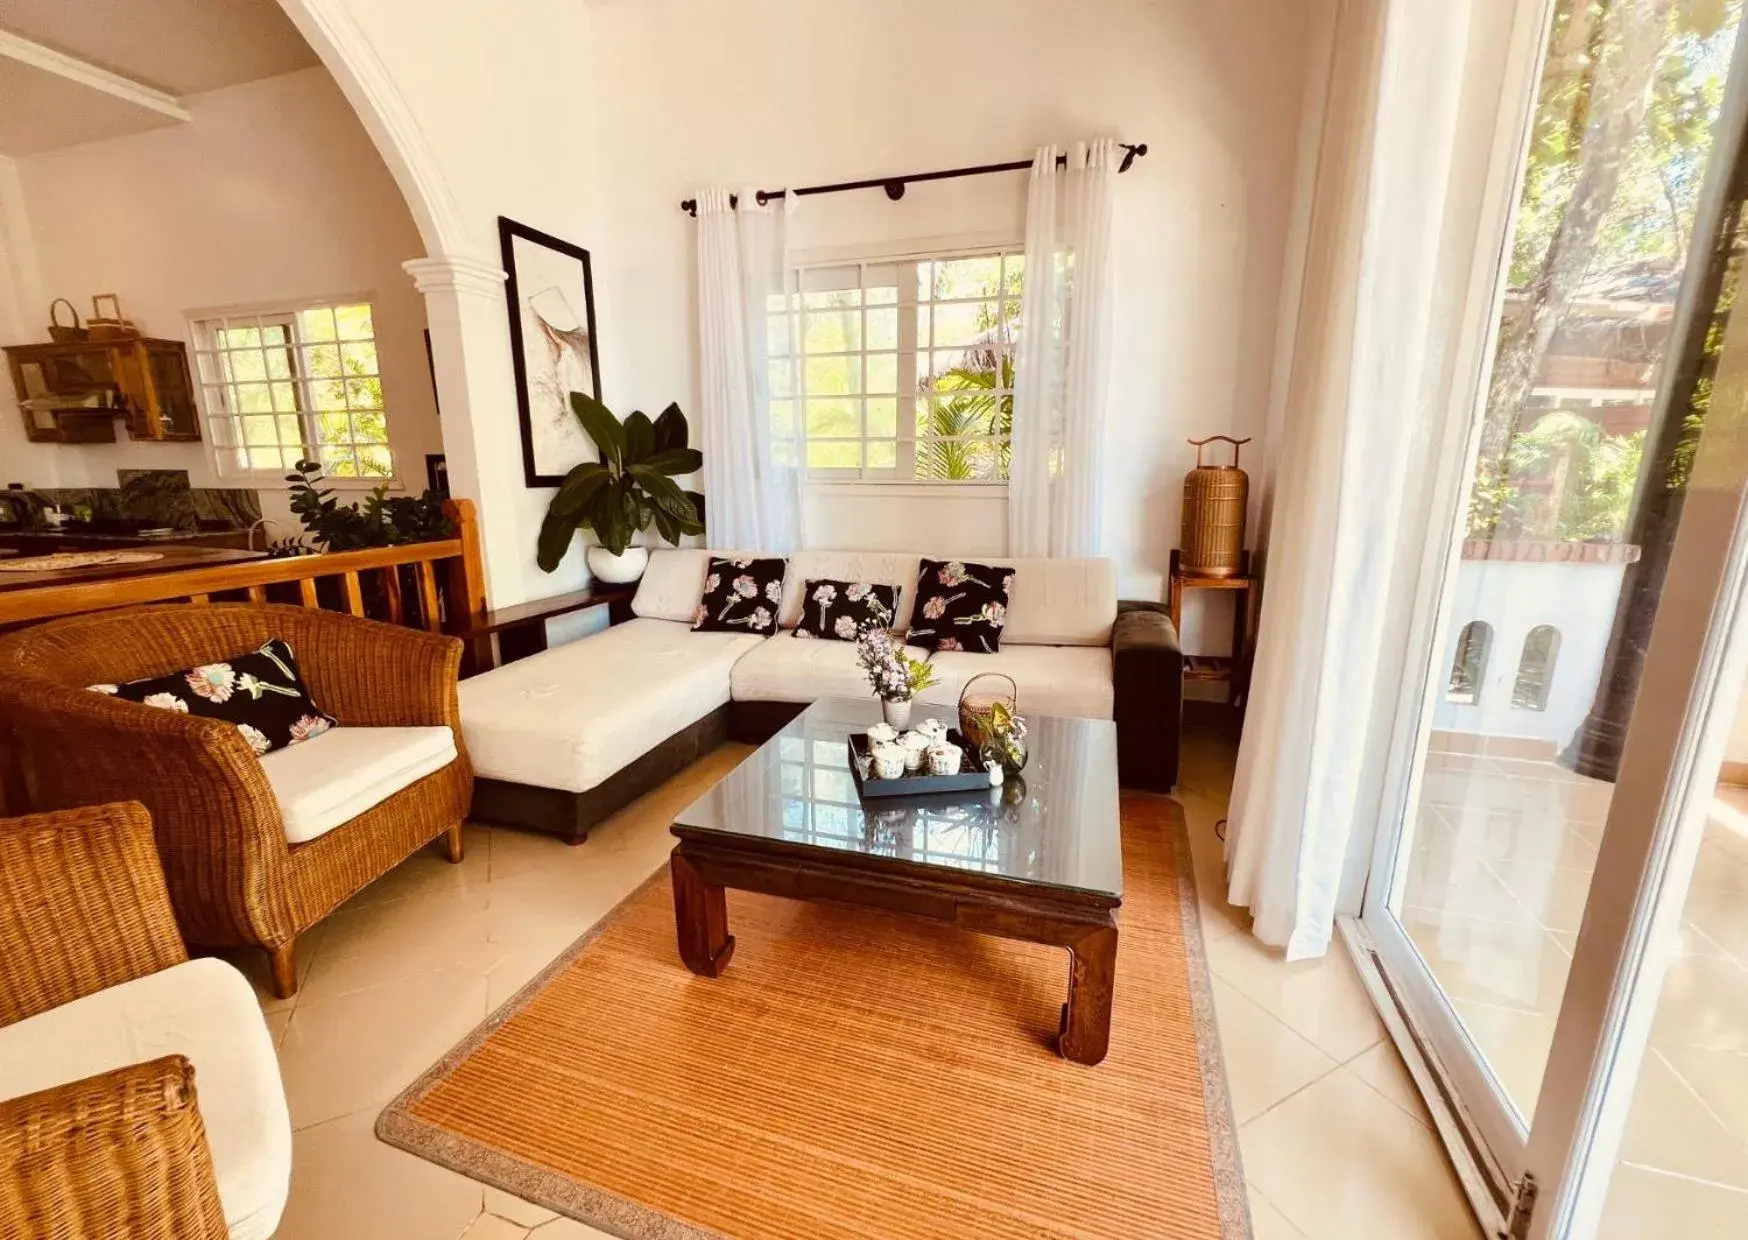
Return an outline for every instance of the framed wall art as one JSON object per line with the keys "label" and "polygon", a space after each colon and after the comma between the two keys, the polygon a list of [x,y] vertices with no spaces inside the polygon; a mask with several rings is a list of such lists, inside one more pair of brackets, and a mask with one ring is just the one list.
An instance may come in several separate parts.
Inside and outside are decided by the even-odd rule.
{"label": "framed wall art", "polygon": [[577,390],[601,399],[590,255],[585,249],[502,216],[499,227],[526,481],[528,487],[557,486],[575,464],[595,458],[595,448],[570,410],[569,393]]}

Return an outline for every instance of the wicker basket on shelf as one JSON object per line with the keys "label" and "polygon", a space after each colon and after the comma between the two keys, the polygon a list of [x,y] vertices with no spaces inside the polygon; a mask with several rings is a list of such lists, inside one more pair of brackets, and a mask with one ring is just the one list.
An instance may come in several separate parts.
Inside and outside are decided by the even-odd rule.
{"label": "wicker basket on shelf", "polygon": [[[90,333],[81,323],[76,307],[65,298],[57,298],[50,305],[50,322],[47,329],[51,340],[56,343],[78,343],[88,339]],[[58,317],[62,305],[66,307],[72,318],[72,322],[69,326],[61,324]]]}

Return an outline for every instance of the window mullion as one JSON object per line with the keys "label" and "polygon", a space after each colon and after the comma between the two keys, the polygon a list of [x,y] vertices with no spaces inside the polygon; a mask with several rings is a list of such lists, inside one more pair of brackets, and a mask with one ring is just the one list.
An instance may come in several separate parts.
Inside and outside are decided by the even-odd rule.
{"label": "window mullion", "polygon": [[808,326],[806,302],[806,272],[811,269],[801,269],[797,275],[794,306],[796,327],[792,343],[795,350],[796,370],[796,416],[803,477],[814,474],[809,458],[808,431],[810,412],[807,383],[807,352]]}
{"label": "window mullion", "polygon": [[868,374],[868,319],[867,308],[868,294],[867,263],[859,263],[858,268],[858,397],[856,403],[858,414],[859,455],[858,478],[869,479]]}
{"label": "window mullion", "polygon": [[898,263],[898,361],[897,457],[896,478],[913,482],[916,478],[917,349],[918,345],[917,314],[918,262]]}
{"label": "window mullion", "polygon": [[288,359],[295,399],[299,406],[299,417],[304,439],[304,458],[324,464],[321,454],[321,441],[313,390],[309,382],[301,326],[300,315],[288,315],[283,324],[286,333]]}

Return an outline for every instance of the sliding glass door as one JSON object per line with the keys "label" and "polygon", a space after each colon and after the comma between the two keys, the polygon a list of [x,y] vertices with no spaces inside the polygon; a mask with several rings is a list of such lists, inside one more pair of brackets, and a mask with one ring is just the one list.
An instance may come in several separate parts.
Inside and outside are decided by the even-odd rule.
{"label": "sliding glass door", "polygon": [[[1518,204],[1492,302],[1494,345],[1465,458],[1448,464],[1452,510],[1426,557],[1417,662],[1406,670],[1392,767],[1389,827],[1380,837],[1356,939],[1381,973],[1388,1018],[1437,1108],[1481,1214],[1525,1236],[1648,1235],[1643,1221],[1686,1209],[1684,1185],[1748,1194],[1748,1085],[1735,1119],[1707,1102],[1705,1080],[1735,1067],[1705,1052],[1748,1053],[1748,814],[1713,791],[1737,713],[1739,597],[1748,567],[1740,520],[1748,467],[1748,310],[1733,312],[1744,248],[1742,0],[1561,0],[1552,7],[1531,128],[1521,150]],[[1696,1010],[1695,989],[1737,982],[1742,1024],[1696,1046],[1655,1009],[1669,962],[1677,1010]],[[1682,1151],[1685,1136],[1715,1134],[1709,1163]],[[1681,912],[1697,856],[1706,881]],[[1674,1226],[1668,1234],[1729,1234]]]}

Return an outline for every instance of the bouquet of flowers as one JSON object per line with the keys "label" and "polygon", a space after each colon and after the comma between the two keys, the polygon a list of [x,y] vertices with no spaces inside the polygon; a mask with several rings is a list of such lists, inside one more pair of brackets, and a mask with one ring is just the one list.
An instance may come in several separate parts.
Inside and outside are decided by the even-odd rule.
{"label": "bouquet of flowers", "polygon": [[928,662],[911,657],[894,641],[890,632],[881,625],[867,627],[856,639],[857,658],[879,698],[887,702],[908,702],[918,693],[935,683],[934,671]]}

